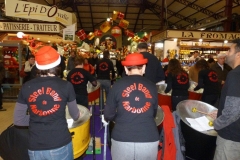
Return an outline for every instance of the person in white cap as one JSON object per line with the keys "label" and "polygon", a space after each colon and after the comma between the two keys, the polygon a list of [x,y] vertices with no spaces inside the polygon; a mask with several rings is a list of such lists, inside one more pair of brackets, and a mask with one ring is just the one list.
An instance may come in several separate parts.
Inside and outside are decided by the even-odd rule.
{"label": "person in white cap", "polygon": [[119,80],[115,83],[110,91],[109,95],[107,99],[105,108],[104,112],[104,116],[107,121],[114,121],[115,125],[112,131],[112,137],[111,141],[112,143],[111,150],[112,160],[156,160],[157,158],[159,139],[158,129],[154,120],[157,112],[158,104],[157,89],[156,85],[142,75],[145,73],[146,64],[148,61],[142,54],[138,53],[128,54],[124,61],[122,61],[122,65],[123,65],[127,75]]}
{"label": "person in white cap", "polygon": [[[80,113],[76,101],[76,97],[73,86],[70,82],[62,80],[59,76],[60,74],[60,69],[59,65],[61,60],[60,56],[55,49],[50,46],[44,46],[35,55],[36,66],[38,69],[37,77],[27,82],[21,87],[16,104],[14,112],[14,125],[19,126],[29,126],[29,142],[28,152],[30,160],[51,159],[62,159],[73,160],[73,154],[72,139],[65,116],[66,105],[68,105],[69,112],[74,121],[79,119]],[[28,109],[29,115],[25,115]]]}
{"label": "person in white cap", "polygon": [[232,70],[232,69],[229,65],[225,63],[226,54],[224,53],[219,53],[217,56],[217,62],[211,65],[211,69],[212,69],[217,73],[218,77],[219,84],[220,82],[223,85],[225,82],[228,72]]}

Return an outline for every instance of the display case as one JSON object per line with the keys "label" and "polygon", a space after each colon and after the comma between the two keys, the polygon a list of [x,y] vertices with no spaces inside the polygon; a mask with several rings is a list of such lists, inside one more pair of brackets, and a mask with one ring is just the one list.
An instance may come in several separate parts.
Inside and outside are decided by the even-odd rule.
{"label": "display case", "polygon": [[190,62],[189,58],[194,52],[195,51],[199,51],[201,57],[207,60],[210,58],[210,57],[215,59],[218,53],[223,52],[225,52],[229,50],[229,47],[227,46],[187,46],[181,45],[183,46],[179,46],[179,59],[180,61],[188,63],[188,62],[191,63],[191,60]]}
{"label": "display case", "polygon": [[3,65],[5,69],[5,74],[2,85],[4,93],[3,94],[3,98],[5,99],[9,99],[13,98],[14,99],[17,97],[19,90],[22,84],[22,78],[20,78],[19,73],[20,70],[25,61],[25,58],[22,58],[25,56],[26,50],[26,46],[22,44],[22,41],[2,41],[4,42],[0,43],[0,62],[4,64]]}

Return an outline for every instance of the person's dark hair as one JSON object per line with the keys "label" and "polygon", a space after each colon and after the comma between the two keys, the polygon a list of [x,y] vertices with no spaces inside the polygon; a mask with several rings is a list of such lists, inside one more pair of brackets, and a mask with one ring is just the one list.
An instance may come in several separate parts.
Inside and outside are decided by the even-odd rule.
{"label": "person's dark hair", "polygon": [[60,77],[61,69],[61,68],[59,65],[50,69],[44,70],[39,70],[37,67],[37,69],[36,73],[37,71],[36,75],[37,77],[44,76],[48,76],[48,73],[53,74],[58,77]]}
{"label": "person's dark hair", "polygon": [[34,55],[30,55],[29,54],[28,59],[32,58],[36,58],[35,57]]}
{"label": "person's dark hair", "polygon": [[208,63],[214,63],[216,61],[212,58],[209,58],[208,61]]}
{"label": "person's dark hair", "polygon": [[110,54],[108,50],[105,50],[103,53],[103,57],[105,58],[109,58],[109,56]]}
{"label": "person's dark hair", "polygon": [[235,49],[236,54],[238,52],[240,52],[240,39],[239,38],[234,40],[231,42],[236,44]]}
{"label": "person's dark hair", "polygon": [[195,67],[197,70],[208,69],[210,68],[208,62],[204,59],[202,59],[196,62]]}
{"label": "person's dark hair", "polygon": [[179,61],[180,60],[175,59],[171,59],[169,62],[168,67],[168,69],[167,69],[169,73],[170,73],[174,76],[175,76],[183,72],[185,70],[183,70]]}
{"label": "person's dark hair", "polygon": [[147,51],[148,47],[147,43],[140,43],[137,45],[137,49],[146,49]]}
{"label": "person's dark hair", "polygon": [[52,45],[52,49],[53,47],[57,52],[58,50],[58,49],[57,45]]}
{"label": "person's dark hair", "polygon": [[74,60],[74,62],[75,66],[80,65],[82,65],[84,62],[84,58],[81,56],[76,56]]}

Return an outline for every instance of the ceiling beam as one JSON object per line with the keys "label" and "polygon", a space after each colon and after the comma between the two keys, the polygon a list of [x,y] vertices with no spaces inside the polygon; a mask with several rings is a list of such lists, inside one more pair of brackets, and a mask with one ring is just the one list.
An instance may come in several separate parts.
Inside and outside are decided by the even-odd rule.
{"label": "ceiling beam", "polygon": [[93,18],[92,9],[91,4],[91,0],[88,0],[89,2],[90,13],[91,17],[92,26],[92,30],[94,33],[94,29]]}
{"label": "ceiling beam", "polygon": [[[198,0],[194,0],[194,1],[184,6],[188,7],[192,4],[196,2]],[[184,7],[175,13],[180,14],[178,13],[185,9],[186,8]],[[172,15],[169,17],[167,18],[169,19],[174,16]],[[170,4],[172,4],[176,1],[172,1],[174,2]],[[179,0],[175,0],[177,1]]]}
{"label": "ceiling beam", "polygon": [[49,0],[43,0],[50,6],[52,5],[47,1]]}
{"label": "ceiling beam", "polygon": [[[185,5],[187,7],[189,7],[198,11],[199,12],[206,14],[206,15],[214,17],[215,19],[219,19],[224,17],[211,11],[206,8],[210,7],[208,6],[204,8],[198,5],[194,4],[194,2],[190,2],[186,0],[175,0],[175,1]],[[213,3],[212,5],[211,3],[211,6],[216,4],[222,0],[217,0],[219,1]]]}
{"label": "ceiling beam", "polygon": [[140,7],[139,12],[140,13],[138,13],[136,21],[134,26],[133,31],[134,33],[136,31],[136,27],[139,19],[139,14],[140,16],[141,12],[142,9]]}
{"label": "ceiling beam", "polygon": [[78,6],[72,6],[76,8],[75,9],[77,14],[78,21],[80,25],[80,28],[82,28],[82,24],[80,16],[78,9]]}

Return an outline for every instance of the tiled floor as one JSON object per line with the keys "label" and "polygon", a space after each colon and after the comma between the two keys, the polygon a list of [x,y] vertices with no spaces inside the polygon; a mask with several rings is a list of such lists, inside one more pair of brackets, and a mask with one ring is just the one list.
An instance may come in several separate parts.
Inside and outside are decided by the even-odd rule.
{"label": "tiled floor", "polygon": [[[3,106],[6,110],[7,108],[7,111],[0,111],[0,133],[1,133],[9,126],[13,123],[13,114],[14,110],[15,102],[3,102]],[[2,160],[1,156],[0,159],[1,160]]]}

